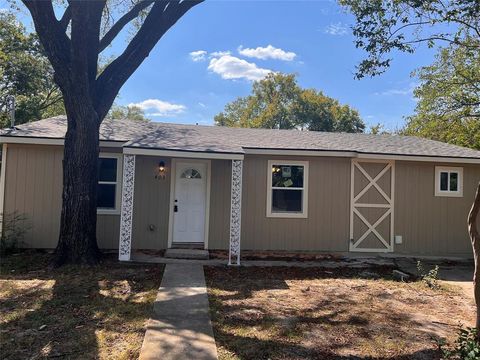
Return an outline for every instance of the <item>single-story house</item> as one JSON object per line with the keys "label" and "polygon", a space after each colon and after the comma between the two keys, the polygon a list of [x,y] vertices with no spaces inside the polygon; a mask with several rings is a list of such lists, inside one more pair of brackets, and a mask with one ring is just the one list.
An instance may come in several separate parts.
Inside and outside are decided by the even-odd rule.
{"label": "single-story house", "polygon": [[[130,260],[132,252],[142,249],[165,249],[190,245],[210,249],[229,250],[231,264],[240,262],[240,250],[345,253],[392,253],[396,255],[458,257],[471,257],[471,245],[468,237],[466,220],[480,176],[480,151],[415,137],[383,135],[235,128],[124,120],[104,120],[101,129],[98,193],[98,243],[102,249],[118,249],[120,260]],[[55,117],[2,130],[0,140],[3,145],[0,196],[0,209],[6,214],[17,212],[25,215],[28,225],[24,246],[36,248],[55,248],[58,238],[61,204],[63,146],[66,129],[66,117]]]}

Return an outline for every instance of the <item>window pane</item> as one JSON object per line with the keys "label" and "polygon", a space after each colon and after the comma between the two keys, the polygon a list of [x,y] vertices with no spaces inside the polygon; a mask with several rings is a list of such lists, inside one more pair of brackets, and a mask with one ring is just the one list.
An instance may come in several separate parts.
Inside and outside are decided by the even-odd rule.
{"label": "window pane", "polygon": [[458,191],[458,174],[459,173],[454,172],[450,173],[450,191]]}
{"label": "window pane", "polygon": [[99,181],[110,181],[114,182],[116,181],[117,169],[117,159],[115,158],[100,158],[99,161]]}
{"label": "window pane", "polygon": [[302,212],[302,206],[303,190],[277,190],[275,188],[272,192],[272,212]]}
{"label": "window pane", "polygon": [[192,179],[201,179],[201,174],[195,169],[187,169],[181,174],[181,178]]}
{"label": "window pane", "polygon": [[303,188],[304,166],[275,165],[272,165],[272,187],[298,187]]}
{"label": "window pane", "polygon": [[115,208],[115,204],[116,186],[115,184],[98,184],[97,191],[97,208],[108,208],[113,209]]}
{"label": "window pane", "polygon": [[443,191],[448,191],[448,172],[441,172],[440,175],[440,190]]}

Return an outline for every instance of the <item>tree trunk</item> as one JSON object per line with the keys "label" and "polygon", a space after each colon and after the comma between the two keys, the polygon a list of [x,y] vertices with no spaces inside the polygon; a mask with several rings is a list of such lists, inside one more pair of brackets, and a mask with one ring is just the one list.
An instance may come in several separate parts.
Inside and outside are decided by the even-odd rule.
{"label": "tree trunk", "polygon": [[[477,225],[477,221],[478,215],[480,211],[480,182],[479,182],[474,202],[468,216],[468,229],[473,248],[475,267],[473,280],[474,286],[474,295],[476,306],[476,328],[480,330],[480,235],[478,231]],[[477,335],[477,340],[480,340],[480,334]]]}
{"label": "tree trunk", "polygon": [[68,128],[65,138],[63,169],[63,179],[62,208],[59,241],[55,252],[54,265],[59,266],[65,263],[87,264],[92,265],[98,263],[101,254],[98,248],[96,238],[96,225],[97,217],[96,200],[98,177],[99,135],[99,118],[92,106],[88,104],[89,100],[83,101],[75,96],[68,96],[75,99],[71,101],[65,96],[65,105],[67,113]]}

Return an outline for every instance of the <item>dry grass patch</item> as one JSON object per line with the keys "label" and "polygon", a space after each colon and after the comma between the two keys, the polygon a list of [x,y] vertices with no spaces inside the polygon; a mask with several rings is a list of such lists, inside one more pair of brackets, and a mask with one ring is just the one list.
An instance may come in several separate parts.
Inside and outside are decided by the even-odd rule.
{"label": "dry grass patch", "polygon": [[113,259],[106,259],[103,264],[94,268],[86,268],[70,266],[52,270],[48,268],[50,255],[37,253],[24,253],[19,255],[1,258],[0,277],[0,339],[1,357],[7,359],[63,358],[70,359],[133,359],[138,357],[145,331],[145,325],[152,312],[153,304],[162,277],[163,265],[145,265],[121,264]]}
{"label": "dry grass patch", "polygon": [[[437,339],[444,338],[448,341],[454,340],[459,322],[469,325],[474,323],[474,304],[460,292],[446,288],[433,291],[420,282],[406,283],[397,282],[390,278],[392,268],[380,267],[360,270],[343,268],[335,269],[307,268],[211,268],[206,268],[207,283],[214,331],[220,359],[385,359],[441,359],[441,354],[436,343]],[[377,278],[362,278],[358,275],[362,273]]]}

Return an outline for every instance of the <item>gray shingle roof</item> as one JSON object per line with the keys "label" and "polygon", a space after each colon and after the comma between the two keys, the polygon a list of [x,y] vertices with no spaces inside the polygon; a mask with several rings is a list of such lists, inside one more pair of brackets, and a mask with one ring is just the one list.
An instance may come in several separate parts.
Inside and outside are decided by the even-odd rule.
{"label": "gray shingle roof", "polygon": [[[101,127],[100,135],[101,140],[125,142],[124,147],[189,151],[233,153],[244,153],[244,149],[306,150],[315,151],[341,151],[374,154],[468,158],[480,159],[480,151],[474,150],[427,139],[409,136],[317,132],[290,130],[253,129],[194,125],[183,125],[177,124],[124,120],[105,120]],[[13,131],[7,129],[0,132],[0,136],[28,137],[39,138],[63,138],[66,130],[66,117],[55,117],[17,126],[17,130]]]}

